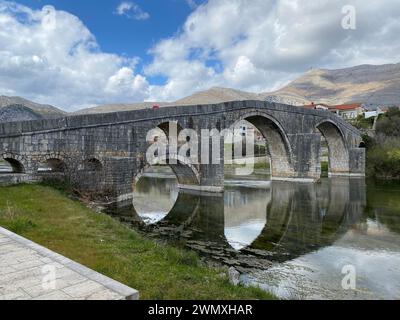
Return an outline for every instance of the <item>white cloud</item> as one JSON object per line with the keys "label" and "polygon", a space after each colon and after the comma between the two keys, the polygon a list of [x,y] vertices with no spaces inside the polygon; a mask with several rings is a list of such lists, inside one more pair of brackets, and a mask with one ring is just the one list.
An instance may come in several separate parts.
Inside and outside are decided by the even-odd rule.
{"label": "white cloud", "polygon": [[120,3],[115,12],[117,15],[121,15],[137,20],[145,20],[151,17],[149,14],[141,9],[136,3],[132,2],[125,1]]}
{"label": "white cloud", "polygon": [[149,85],[147,81],[143,76],[139,75],[135,75],[132,69],[127,67],[122,67],[117,73],[109,78],[106,87],[106,92],[114,94],[122,94],[128,91],[145,93]]}
{"label": "white cloud", "polygon": [[[146,74],[152,75],[161,74],[169,79],[166,86],[151,89],[154,98],[161,97],[171,100],[189,94],[193,91],[205,89],[213,85],[233,87],[239,89],[254,91],[263,91],[273,89],[312,67],[338,68],[366,63],[378,64],[396,62],[400,62],[400,43],[398,36],[400,29],[400,7],[397,0],[370,0],[367,5],[364,0],[322,0],[317,2],[294,0],[211,0],[200,6],[187,18],[181,32],[168,39],[159,42],[151,51],[154,56],[154,62],[146,68]],[[342,6],[355,5],[357,17],[357,30],[344,30],[340,24],[343,17]]]}
{"label": "white cloud", "polygon": [[196,9],[198,5],[195,0],[185,0],[188,6],[192,9]]}
{"label": "white cloud", "polygon": [[[366,63],[378,64],[400,62],[400,7],[397,0],[370,0],[367,5],[364,0],[323,0],[316,2],[296,0],[210,0],[196,7],[176,34],[160,41],[148,51],[154,58],[141,75],[134,69],[140,59],[136,57],[129,58],[102,52],[95,38],[87,28],[76,16],[47,6],[40,10],[33,10],[25,6],[0,0],[0,94],[19,95],[39,102],[50,103],[70,110],[89,105],[117,102],[131,102],[147,100],[176,100],[192,93],[213,86],[223,86],[258,92],[274,89],[312,67],[338,68]],[[342,7],[349,4],[355,6],[357,15],[357,30],[345,30],[341,27]],[[133,15],[135,6],[133,2],[124,2],[128,4],[117,8],[116,13]],[[148,78],[160,76],[167,78],[165,85],[153,85]]]}
{"label": "white cloud", "polygon": [[0,1],[0,94],[19,95],[40,102],[53,104],[69,110],[90,105],[95,105],[107,102],[117,102],[142,101],[148,97],[148,84],[144,77],[135,73],[135,67],[139,58],[126,58],[113,54],[104,53],[100,49],[94,37],[78,18],[64,11],[57,11],[51,7],[47,6],[41,10],[32,10],[27,7],[8,2]]}

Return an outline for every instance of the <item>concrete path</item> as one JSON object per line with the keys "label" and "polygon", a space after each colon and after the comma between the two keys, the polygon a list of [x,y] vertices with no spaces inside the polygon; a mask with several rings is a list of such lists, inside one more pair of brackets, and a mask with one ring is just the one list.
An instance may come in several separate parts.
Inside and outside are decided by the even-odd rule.
{"label": "concrete path", "polygon": [[0,300],[115,300],[135,300],[139,298],[139,292],[64,257],[0,227]]}

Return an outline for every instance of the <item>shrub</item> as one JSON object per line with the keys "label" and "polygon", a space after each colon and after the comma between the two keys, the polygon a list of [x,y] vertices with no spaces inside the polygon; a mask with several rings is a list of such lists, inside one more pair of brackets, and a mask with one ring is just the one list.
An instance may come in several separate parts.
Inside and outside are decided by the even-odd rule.
{"label": "shrub", "polygon": [[379,117],[376,128],[376,133],[379,134],[383,134],[390,137],[396,137],[400,138],[400,110],[397,108],[390,108],[388,112],[386,114]]}
{"label": "shrub", "polygon": [[359,115],[352,123],[352,125],[359,129],[372,129],[374,121],[374,117],[373,117],[366,119],[364,115]]}
{"label": "shrub", "polygon": [[364,134],[363,139],[367,149],[367,174],[369,177],[389,179],[400,179],[400,110],[397,108],[390,108],[386,114],[380,116],[377,122],[376,130],[374,139]]}
{"label": "shrub", "polygon": [[400,139],[392,137],[384,137],[383,135],[379,135],[375,141],[372,147],[368,150],[367,155],[367,175],[372,177],[390,179],[400,179]]}
{"label": "shrub", "polygon": [[375,141],[374,138],[373,138],[366,134],[365,133],[362,137],[363,141],[365,145],[365,148],[369,149],[373,147],[375,145]]}

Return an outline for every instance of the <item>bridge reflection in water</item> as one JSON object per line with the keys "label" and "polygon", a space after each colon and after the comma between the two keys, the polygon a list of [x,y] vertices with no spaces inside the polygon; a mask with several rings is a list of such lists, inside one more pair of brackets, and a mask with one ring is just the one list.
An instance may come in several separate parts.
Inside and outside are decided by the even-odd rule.
{"label": "bridge reflection in water", "polygon": [[[333,178],[324,180],[319,184],[309,184],[263,181],[261,177],[248,177],[244,180],[227,180],[225,195],[191,193],[179,191],[172,174],[164,176],[150,174],[143,178],[136,188],[134,205],[107,209],[111,214],[134,227],[145,235],[194,250],[211,262],[215,262],[234,267],[241,272],[242,282],[256,284],[285,298],[323,298],[346,299],[378,298],[399,299],[400,293],[400,186],[366,186],[363,179]],[[344,276],[342,270],[345,265],[353,265],[357,271],[357,290],[344,291],[341,285]]]}
{"label": "bridge reflection in water", "polygon": [[283,182],[267,182],[261,187],[259,183],[254,186],[249,182],[237,183],[231,186],[227,185],[225,195],[204,194],[176,191],[174,180],[166,178],[161,182],[148,177],[139,190],[135,201],[135,207],[131,206],[109,208],[108,211],[122,221],[131,224],[148,236],[170,241],[194,250],[201,254],[230,266],[234,266],[243,272],[247,269],[264,269],[270,267],[272,262],[283,262],[330,245],[339,238],[361,218],[366,204],[365,183],[363,179],[353,179],[337,178],[324,180],[321,184],[299,184]]}

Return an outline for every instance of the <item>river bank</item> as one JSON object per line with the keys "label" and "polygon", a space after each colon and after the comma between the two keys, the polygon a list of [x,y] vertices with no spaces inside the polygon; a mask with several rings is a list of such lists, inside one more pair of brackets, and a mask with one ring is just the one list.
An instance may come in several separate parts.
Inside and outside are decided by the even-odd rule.
{"label": "river bank", "polygon": [[242,286],[234,286],[229,283],[226,269],[210,268],[203,264],[197,254],[189,251],[147,239],[106,215],[89,209],[83,204],[70,198],[63,192],[46,186],[38,185],[19,185],[0,188],[0,225],[16,233],[82,264],[92,269],[140,291],[141,299],[272,299],[273,296],[257,288],[246,288]]}

